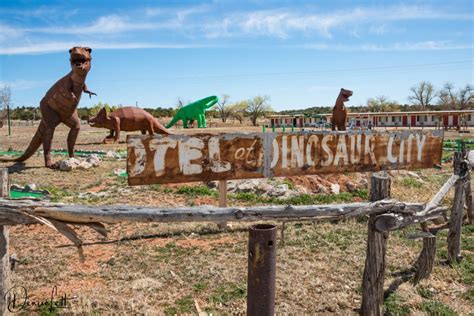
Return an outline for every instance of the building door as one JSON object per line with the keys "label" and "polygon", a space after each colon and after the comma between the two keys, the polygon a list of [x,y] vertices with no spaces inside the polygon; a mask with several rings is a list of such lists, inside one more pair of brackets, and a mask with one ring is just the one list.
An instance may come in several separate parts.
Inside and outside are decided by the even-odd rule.
{"label": "building door", "polygon": [[416,116],[411,116],[411,124],[412,128],[414,126],[416,126]]}
{"label": "building door", "polygon": [[408,119],[406,115],[404,116],[402,116],[402,126],[406,127],[408,125],[407,123]]}
{"label": "building door", "polygon": [[448,115],[444,115],[443,118],[443,124],[446,129],[448,126]]}
{"label": "building door", "polygon": [[459,116],[457,115],[453,115],[453,127],[457,127],[459,124],[458,125],[459,119],[458,120]]}

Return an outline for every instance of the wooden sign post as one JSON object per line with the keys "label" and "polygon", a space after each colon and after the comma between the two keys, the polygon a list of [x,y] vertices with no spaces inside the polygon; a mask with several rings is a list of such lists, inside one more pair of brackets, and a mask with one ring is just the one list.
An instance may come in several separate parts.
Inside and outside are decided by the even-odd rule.
{"label": "wooden sign post", "polygon": [[354,131],[350,132],[321,132],[269,133],[234,133],[183,135],[133,135],[127,137],[128,151],[127,171],[129,175],[128,181],[130,185],[237,179],[259,178],[351,172],[363,172],[396,169],[407,169],[430,168],[441,162],[443,132],[439,130],[433,131],[413,131],[405,130],[390,132]]}

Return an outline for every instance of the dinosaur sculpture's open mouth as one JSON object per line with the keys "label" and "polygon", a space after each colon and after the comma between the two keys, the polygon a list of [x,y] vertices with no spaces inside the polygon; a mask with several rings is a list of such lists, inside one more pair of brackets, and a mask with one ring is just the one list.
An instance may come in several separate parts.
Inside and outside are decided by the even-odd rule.
{"label": "dinosaur sculpture's open mouth", "polygon": [[349,101],[349,99],[353,94],[353,92],[348,90],[344,90],[341,94],[343,96],[344,100],[344,102]]}

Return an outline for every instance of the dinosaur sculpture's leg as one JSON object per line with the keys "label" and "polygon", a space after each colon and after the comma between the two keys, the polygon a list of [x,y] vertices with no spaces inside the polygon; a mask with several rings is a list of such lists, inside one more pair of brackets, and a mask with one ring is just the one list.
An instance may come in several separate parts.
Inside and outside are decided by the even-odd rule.
{"label": "dinosaur sculpture's leg", "polygon": [[64,124],[70,128],[67,139],[67,143],[68,153],[69,157],[74,157],[74,148],[80,129],[80,120],[77,111],[75,111],[72,116],[65,121],[64,120]]}
{"label": "dinosaur sculpture's leg", "polygon": [[112,122],[113,128],[115,131],[115,135],[114,142],[118,142],[120,138],[120,118],[116,117],[114,117],[113,119],[112,117]]}
{"label": "dinosaur sculpture's leg", "polygon": [[148,121],[147,128],[148,131],[150,135],[154,135],[155,132],[153,127],[153,123],[152,121]]}
{"label": "dinosaur sculpture's leg", "polygon": [[201,117],[202,127],[205,128],[207,127],[206,123],[206,119],[205,114],[201,114]]}
{"label": "dinosaur sculpture's leg", "polygon": [[202,128],[202,118],[200,114],[198,114],[197,119],[198,128]]}
{"label": "dinosaur sculpture's leg", "polygon": [[182,119],[183,124],[183,128],[188,128],[188,120],[185,118]]}
{"label": "dinosaur sculpture's leg", "polygon": [[44,132],[42,141],[43,145],[44,156],[45,166],[48,167],[52,167],[53,165],[51,159],[51,146],[55,129],[59,125],[61,121],[59,115],[46,104],[40,104],[40,109],[42,116],[42,120],[44,123]]}

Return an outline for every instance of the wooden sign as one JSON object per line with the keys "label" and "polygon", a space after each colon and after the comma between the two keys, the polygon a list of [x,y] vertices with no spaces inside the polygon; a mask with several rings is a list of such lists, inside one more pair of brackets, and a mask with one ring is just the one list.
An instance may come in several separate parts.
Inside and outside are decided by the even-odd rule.
{"label": "wooden sign", "polygon": [[179,135],[132,135],[127,137],[128,151],[127,171],[129,176],[128,180],[130,185],[236,179],[272,177],[351,172],[359,172],[400,169],[432,168],[436,164],[440,164],[443,140],[443,131],[415,131],[406,130],[389,132],[354,131],[350,132],[320,132],[313,131],[289,133],[238,133]]}

